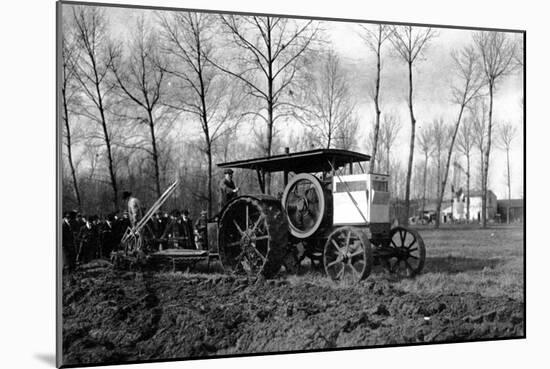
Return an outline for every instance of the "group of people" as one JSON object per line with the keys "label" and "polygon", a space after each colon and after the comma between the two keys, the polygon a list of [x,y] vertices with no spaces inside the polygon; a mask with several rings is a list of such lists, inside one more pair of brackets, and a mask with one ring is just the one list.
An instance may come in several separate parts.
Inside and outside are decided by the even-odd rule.
{"label": "group of people", "polygon": [[96,215],[85,216],[75,211],[68,211],[64,213],[62,223],[62,247],[64,263],[68,270],[73,270],[78,263],[85,263],[94,259],[109,258],[112,251],[116,250],[125,231],[130,225],[130,221],[126,211],[122,216],[114,213],[102,218]]}
{"label": "group of people", "polygon": [[[121,215],[117,212],[104,217],[100,217],[96,215],[86,216],[80,214],[75,211],[69,211],[64,213],[62,224],[62,245],[64,265],[68,271],[72,271],[79,264],[87,263],[95,259],[109,259],[112,252],[121,249],[121,240],[126,230],[134,224],[129,213],[125,212]],[[206,211],[201,212],[199,219],[193,223],[189,216],[189,210],[180,211],[176,209],[170,213],[156,212],[142,230],[149,241],[148,247],[153,247],[159,250],[166,248],[202,249],[206,247],[207,215]]]}
{"label": "group of people", "polygon": [[[122,198],[127,204],[127,210],[123,213],[112,213],[103,217],[95,215],[85,216],[75,211],[68,211],[63,214],[62,229],[62,246],[64,265],[69,271],[74,269],[77,264],[83,264],[95,259],[109,259],[112,252],[117,250],[121,247],[120,243],[127,229],[136,226],[143,216],[144,211],[139,200],[128,191],[124,191]],[[187,209],[182,211],[175,209],[169,214],[158,211],[142,228],[142,232],[146,233],[149,241],[149,246],[159,250],[166,248],[207,249],[206,240],[208,218],[206,211],[202,211],[199,218],[195,223],[191,220]],[[237,196],[239,189],[233,182],[233,173],[232,169],[225,169],[224,176],[219,185],[221,209],[228,202]]]}

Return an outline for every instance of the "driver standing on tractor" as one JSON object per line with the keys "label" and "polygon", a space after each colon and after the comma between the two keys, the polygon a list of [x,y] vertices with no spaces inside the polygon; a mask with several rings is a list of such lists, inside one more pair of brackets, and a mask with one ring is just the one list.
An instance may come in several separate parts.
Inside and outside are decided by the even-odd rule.
{"label": "driver standing on tractor", "polygon": [[219,186],[220,194],[220,210],[231,200],[236,197],[239,190],[239,188],[235,186],[235,184],[233,181],[233,169],[224,169],[224,178],[220,182]]}
{"label": "driver standing on tractor", "polygon": [[136,197],[132,196],[132,193],[128,191],[123,191],[123,200],[127,200],[128,210],[129,219],[132,227],[134,227],[141,218],[142,216],[141,203]]}

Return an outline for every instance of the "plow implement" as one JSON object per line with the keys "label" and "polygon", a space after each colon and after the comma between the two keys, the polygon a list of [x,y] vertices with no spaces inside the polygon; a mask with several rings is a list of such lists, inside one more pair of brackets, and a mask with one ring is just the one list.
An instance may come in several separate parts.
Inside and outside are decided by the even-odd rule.
{"label": "plow implement", "polygon": [[219,257],[216,252],[210,252],[206,250],[200,250],[173,248],[168,248],[161,250],[154,250],[156,245],[163,243],[168,244],[166,239],[155,239],[149,228],[148,223],[156,212],[158,211],[178,186],[179,182],[177,179],[173,184],[168,187],[157,201],[153,204],[139,221],[133,226],[127,228],[121,240],[119,250],[115,251],[111,254],[111,260],[117,269],[146,269],[177,270],[192,266],[199,262],[205,261],[210,268],[211,259]]}

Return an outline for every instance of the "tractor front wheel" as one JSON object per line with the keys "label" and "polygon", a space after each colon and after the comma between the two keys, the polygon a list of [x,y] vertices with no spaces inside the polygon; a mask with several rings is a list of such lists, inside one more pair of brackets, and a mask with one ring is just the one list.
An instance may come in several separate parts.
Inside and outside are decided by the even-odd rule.
{"label": "tractor front wheel", "polygon": [[367,235],[363,230],[355,227],[339,227],[329,235],[324,247],[323,258],[323,262],[326,273],[333,281],[346,281],[354,283],[364,279],[370,274],[373,263],[373,259],[371,245]]}

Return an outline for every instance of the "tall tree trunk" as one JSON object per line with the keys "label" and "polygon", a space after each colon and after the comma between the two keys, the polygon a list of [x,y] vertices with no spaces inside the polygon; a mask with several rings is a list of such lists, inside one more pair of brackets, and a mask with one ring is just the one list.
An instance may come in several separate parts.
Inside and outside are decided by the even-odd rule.
{"label": "tall tree trunk", "polygon": [[441,173],[441,152],[442,151],[438,150],[437,168],[436,181],[436,199],[439,195],[441,184],[440,185]]}
{"label": "tall tree trunk", "polygon": [[509,148],[509,147],[506,148],[507,166],[507,175],[508,193],[508,197],[507,216],[507,224],[510,224],[510,217],[511,197],[511,186],[510,167]]}
{"label": "tall tree trunk", "polygon": [[150,132],[151,136],[152,152],[152,157],[154,166],[155,178],[155,186],[157,198],[160,198],[161,194],[160,174],[158,152],[153,119],[152,112],[149,108],[148,113]]}
{"label": "tall tree trunk", "polygon": [[[200,79],[201,91],[201,119],[203,123],[203,131],[205,136],[207,160],[208,172],[207,180],[208,216],[209,219],[212,215],[213,202],[212,193],[212,178],[213,174],[212,165],[212,145],[211,138],[209,132],[209,126],[206,107],[206,102],[204,85],[202,77],[202,73],[199,79]],[[225,156],[227,156],[227,146],[226,148]]]}
{"label": "tall tree trunk", "polygon": [[114,170],[111,142],[107,127],[107,124],[105,114],[105,109],[103,105],[103,97],[100,90],[100,82],[99,77],[97,73],[97,68],[96,64],[95,59],[93,55],[89,55],[91,60],[94,74],[94,82],[96,90],[97,96],[98,109],[100,113],[101,123],[104,136],[104,141],[106,145],[109,171],[111,181],[111,185],[113,192],[113,210],[116,211],[118,210],[118,189],[115,171]]}
{"label": "tall tree trunk", "polygon": [[113,191],[113,210],[116,211],[118,210],[118,189],[116,177],[114,168],[111,143],[110,138],[107,127],[105,115],[101,96],[99,88],[99,84],[97,82],[96,87],[98,95],[99,109],[101,118],[101,122],[104,136],[104,141],[106,145],[107,151],[108,165],[111,182],[111,186]]}
{"label": "tall tree trunk", "polygon": [[403,217],[402,223],[407,226],[408,220],[410,208],[410,185],[412,174],[412,170],[414,154],[415,132],[415,127],[416,121],[414,116],[413,105],[413,85],[412,66],[412,62],[408,62],[409,78],[409,93],[408,102],[411,121],[411,129],[410,144],[408,165],[407,172],[406,182],[405,199],[405,213]]}
{"label": "tall tree trunk", "polygon": [[428,160],[428,153],[426,150],[425,155],[425,160],[423,178],[423,188],[422,207],[422,216],[424,216],[425,209],[426,195],[427,174]]}
{"label": "tall tree trunk", "polygon": [[[267,157],[270,157],[272,153],[273,129],[273,105],[270,99],[268,102],[268,131],[266,152],[265,153]],[[271,186],[271,172],[263,172],[264,193],[270,194]],[[272,83],[269,84],[269,90],[271,91],[272,87]]]}
{"label": "tall tree trunk", "polygon": [[[113,191],[113,209],[115,212],[118,208],[118,189],[116,177],[114,170],[113,159],[110,139],[105,121],[103,121],[102,126],[104,135],[104,139],[107,149],[108,165],[111,182],[111,186]],[[102,110],[101,115],[103,120],[104,114]]]}
{"label": "tall tree trunk", "polygon": [[488,121],[487,140],[487,144],[485,152],[485,161],[483,169],[483,175],[482,214],[482,228],[486,228],[487,224],[487,206],[488,184],[488,178],[489,160],[491,145],[492,120],[493,106],[494,83],[491,79],[489,82],[489,110]]}
{"label": "tall tree trunk", "polygon": [[66,92],[64,87],[62,90],[63,103],[64,111],[64,118],[66,129],[66,140],[67,140],[66,144],[69,164],[71,171],[72,178],[73,182],[73,186],[79,210],[82,210],[80,193],[79,190],[78,185],[75,168],[73,163],[72,154],[71,133],[70,129],[68,111],[66,97]]}
{"label": "tall tree trunk", "polygon": [[207,178],[208,184],[208,218],[209,220],[212,214],[212,159],[211,144],[209,144],[209,148],[207,149],[208,167],[208,180]]}
{"label": "tall tree trunk", "polygon": [[467,159],[467,193],[466,204],[467,208],[466,213],[467,222],[471,221],[470,220],[470,156],[468,152]]}
{"label": "tall tree trunk", "polygon": [[390,153],[389,144],[386,148],[386,174],[390,175]]}
{"label": "tall tree trunk", "polygon": [[377,52],[377,70],[374,101],[375,106],[376,118],[374,136],[373,150],[370,165],[370,172],[372,173],[376,171],[375,164],[377,153],[378,143],[379,137],[380,117],[381,113],[379,105],[380,78],[381,68],[381,64],[380,49],[381,45],[379,36]]}
{"label": "tall tree trunk", "polygon": [[461,105],[457,121],[455,125],[448,152],[447,157],[445,168],[443,175],[441,186],[438,196],[437,206],[436,213],[437,218],[436,219],[435,227],[438,228],[440,224],[440,216],[442,203],[447,182],[449,170],[451,163],[452,152],[456,138],[460,125],[465,105]]}
{"label": "tall tree trunk", "polygon": [[[271,43],[271,24],[269,16],[267,19],[267,44],[268,62],[267,60],[268,68],[268,77],[267,81],[268,87],[268,94],[267,105],[268,119],[267,124],[268,132],[266,154],[268,157],[272,155],[273,127],[274,122],[273,111],[273,65]],[[271,191],[271,173],[267,172],[268,173],[264,173],[264,179],[265,193],[270,195]]]}
{"label": "tall tree trunk", "polygon": [[[480,183],[481,195],[483,198],[484,179],[484,148],[480,146],[480,167],[481,165],[480,172]],[[479,220],[481,224],[481,217]]]}

